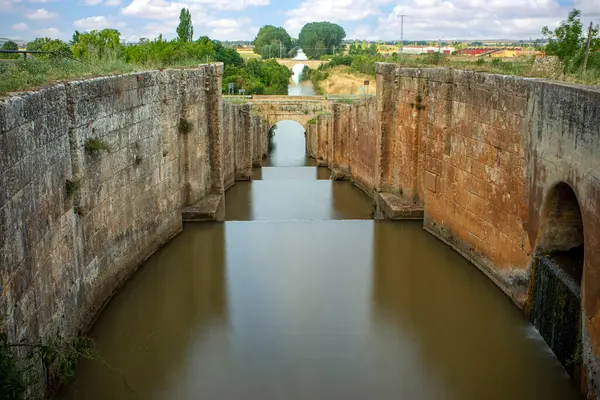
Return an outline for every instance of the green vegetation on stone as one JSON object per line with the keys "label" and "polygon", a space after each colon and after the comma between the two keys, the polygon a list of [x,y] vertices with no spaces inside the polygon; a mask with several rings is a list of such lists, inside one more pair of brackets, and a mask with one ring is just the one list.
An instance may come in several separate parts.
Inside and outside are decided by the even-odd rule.
{"label": "green vegetation on stone", "polygon": [[65,185],[68,198],[69,197],[73,196],[79,189],[80,188],[80,184],[78,181],[74,181],[67,179]]}
{"label": "green vegetation on stone", "polygon": [[193,126],[191,122],[184,118],[180,118],[179,127],[179,133],[183,135],[187,135],[192,130]]}
{"label": "green vegetation on stone", "polygon": [[[43,384],[45,388],[44,398],[56,398],[61,388],[74,376],[77,363],[80,358],[99,360],[98,356],[93,349],[91,341],[87,338],[79,337],[72,340],[66,340],[59,337],[49,337],[36,342],[23,341],[14,343],[9,341],[5,333],[0,333],[0,398],[7,400],[23,400],[27,394],[30,399],[31,395],[26,392],[31,388],[36,388]],[[40,366],[43,371],[43,376],[38,376]]]}
{"label": "green vegetation on stone", "polygon": [[108,144],[102,140],[94,138],[88,138],[85,143],[84,147],[86,151],[87,152],[91,154],[101,151],[105,151],[110,152],[110,148]]}

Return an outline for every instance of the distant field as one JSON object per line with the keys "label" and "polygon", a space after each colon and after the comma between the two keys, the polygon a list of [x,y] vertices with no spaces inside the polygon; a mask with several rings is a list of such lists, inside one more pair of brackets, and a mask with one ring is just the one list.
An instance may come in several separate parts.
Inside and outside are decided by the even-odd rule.
{"label": "distant field", "polygon": [[238,53],[245,59],[253,59],[260,58],[262,57],[258,54],[257,54],[250,50],[250,51],[247,50],[237,49]]}
{"label": "distant field", "polygon": [[367,93],[372,94],[376,94],[376,82],[374,78],[368,75],[352,72],[351,73],[347,67],[338,66],[331,69],[328,78],[318,83],[325,94],[363,94],[360,89],[363,85],[365,80],[369,80],[369,85],[367,89]]}

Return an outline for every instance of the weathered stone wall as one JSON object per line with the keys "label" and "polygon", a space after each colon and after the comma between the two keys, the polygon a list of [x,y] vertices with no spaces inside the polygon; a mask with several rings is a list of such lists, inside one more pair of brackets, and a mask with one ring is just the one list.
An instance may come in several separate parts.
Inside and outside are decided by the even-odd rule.
{"label": "weathered stone wall", "polygon": [[[580,209],[584,243],[583,280],[581,289],[582,307],[582,353],[584,369],[582,387],[588,394],[588,398],[600,398],[600,288],[600,123],[600,89],[562,84],[554,82],[535,81],[531,83],[528,95],[525,156],[527,174],[526,185],[529,194],[527,198],[524,225],[528,238],[528,248],[542,247],[541,238],[555,228],[547,222],[569,226],[572,215],[562,204],[558,204],[558,218],[551,221],[544,220],[552,193],[559,183],[567,184],[575,194]],[[574,238],[567,228],[561,236],[566,245]]]}
{"label": "weathered stone wall", "polygon": [[319,129],[318,125],[319,123],[318,119],[313,120],[315,121],[310,121],[306,128],[306,153],[311,157],[317,159],[318,155],[319,139]]}
{"label": "weathered stone wall", "polygon": [[[11,339],[36,338],[57,330],[66,337],[87,328],[118,286],[149,256],[161,245],[181,230],[181,207],[210,193],[223,193],[221,104],[221,65],[207,65],[197,69],[156,71],[67,83],[9,98],[0,102],[0,249],[0,278],[1,282],[0,313],[4,317],[3,324]],[[91,149],[92,139],[101,148]]]}
{"label": "weathered stone wall", "polygon": [[306,148],[307,154],[316,159],[319,166],[328,166],[328,142],[330,139],[332,124],[331,113],[323,113],[325,114],[320,114],[308,122],[308,125],[306,131]]}
{"label": "weathered stone wall", "polygon": [[375,178],[377,159],[377,147],[376,100],[375,98],[366,98],[368,99],[359,100],[351,105],[344,105],[348,110],[348,120],[349,128],[347,131],[347,142],[345,146],[345,157],[348,161],[349,174],[350,174],[354,183],[367,193],[372,195],[377,183]]}
{"label": "weathered stone wall", "polygon": [[405,197],[419,203],[423,202],[422,176],[424,152],[422,140],[428,128],[427,106],[429,97],[426,77],[422,76],[421,70],[409,69],[400,69],[393,65],[380,65],[380,70],[377,76],[377,90],[378,106],[377,123],[381,133],[379,138],[380,142],[381,162],[378,178],[381,190]]}
{"label": "weathered stone wall", "polygon": [[234,112],[234,104],[227,101],[223,101],[223,164],[224,186],[225,191],[235,184],[235,140],[234,127],[236,127],[236,119],[237,113]]}
{"label": "weathered stone wall", "polygon": [[[387,156],[409,160],[413,168],[413,186],[400,189],[423,202],[425,215],[424,227],[453,246],[461,253],[481,267],[502,288],[521,305],[526,297],[527,283],[524,272],[528,265],[530,249],[523,223],[527,218],[524,149],[524,121],[526,110],[527,82],[520,78],[441,69],[421,70],[409,70],[406,77],[403,69],[398,69],[399,83],[418,90],[405,91],[406,96],[398,108],[406,112],[406,103],[414,100],[411,112],[412,124],[403,126],[399,133],[406,138]],[[381,163],[386,164],[384,155]]]}
{"label": "weathered stone wall", "polygon": [[268,140],[268,130],[269,128],[266,123],[261,116],[257,114],[253,111],[251,118],[252,138],[253,142],[252,157],[252,164],[254,167],[258,167],[262,166],[263,158],[265,158],[267,154]]}
{"label": "weathered stone wall", "polygon": [[[239,104],[230,102],[225,100],[223,103],[223,125],[227,127],[228,131],[224,134],[230,138],[232,145],[232,150],[228,158],[223,162],[233,164],[233,171],[235,180],[250,180],[252,177],[252,171],[254,143],[254,126],[256,123],[252,115],[252,104],[248,103]],[[229,165],[228,173],[231,173],[231,165]]]}
{"label": "weathered stone wall", "polygon": [[[590,398],[597,398],[600,379],[600,254],[600,123],[600,89],[539,80],[446,69],[413,69],[387,64],[377,64],[377,111],[360,111],[361,104],[334,104],[327,152],[330,167],[365,187],[375,189],[379,200],[396,196],[424,206],[424,228],[453,247],[482,270],[521,307],[525,305],[531,280],[531,261],[538,248],[543,252],[542,239],[560,249],[560,240],[565,250],[583,241],[584,255],[582,294],[582,352],[584,370],[582,386]],[[572,188],[581,212],[581,223],[573,204],[559,204],[552,196],[558,184]],[[544,217],[550,211],[552,218]],[[577,230],[583,224],[583,233]],[[555,224],[563,225],[559,231]]]}
{"label": "weathered stone wall", "polygon": [[76,325],[75,319],[78,291],[70,289],[74,282],[82,283],[81,274],[76,256],[75,237],[80,235],[75,228],[77,216],[72,212],[72,203],[66,192],[65,181],[72,176],[66,90],[62,84],[38,91],[0,101],[0,282],[1,288],[0,311],[8,336],[14,340],[34,337],[56,326],[60,326],[72,331]]}

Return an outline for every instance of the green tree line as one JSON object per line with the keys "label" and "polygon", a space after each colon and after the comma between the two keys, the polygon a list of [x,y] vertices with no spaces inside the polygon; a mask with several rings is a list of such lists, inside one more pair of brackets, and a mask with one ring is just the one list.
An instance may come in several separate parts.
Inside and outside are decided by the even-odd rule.
{"label": "green tree line", "polygon": [[[221,42],[202,36],[193,41],[193,28],[190,11],[184,8],[181,12],[179,25],[176,32],[178,37],[169,41],[161,35],[154,39],[141,39],[137,44],[128,44],[122,41],[120,31],[113,29],[93,30],[89,32],[74,31],[70,43],[57,39],[38,38],[28,43],[27,50],[47,51],[49,54],[40,54],[13,62],[0,64],[0,74],[8,78],[0,83],[0,93],[15,90],[20,90],[43,83],[49,80],[116,72],[127,72],[140,69],[174,67],[187,67],[210,62],[223,62],[225,66],[223,82],[225,92],[229,83],[234,83],[236,90],[245,89],[246,94],[287,94],[287,87],[291,73],[286,67],[275,62],[256,60],[245,62],[235,48],[224,46]],[[10,54],[3,54],[7,56],[15,56]]]}

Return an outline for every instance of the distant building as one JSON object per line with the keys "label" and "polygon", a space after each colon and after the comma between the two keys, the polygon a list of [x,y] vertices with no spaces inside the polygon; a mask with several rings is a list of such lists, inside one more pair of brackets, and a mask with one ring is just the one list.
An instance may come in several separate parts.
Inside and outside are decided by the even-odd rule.
{"label": "distant building", "polygon": [[465,55],[483,57],[494,57],[507,58],[519,56],[523,54],[523,48],[519,47],[491,48],[468,48],[457,51],[457,55]]}
{"label": "distant building", "polygon": [[402,49],[402,54],[420,54],[435,53],[440,52],[447,55],[451,54],[455,51],[455,47],[443,46],[440,47],[436,46],[404,46]]}

